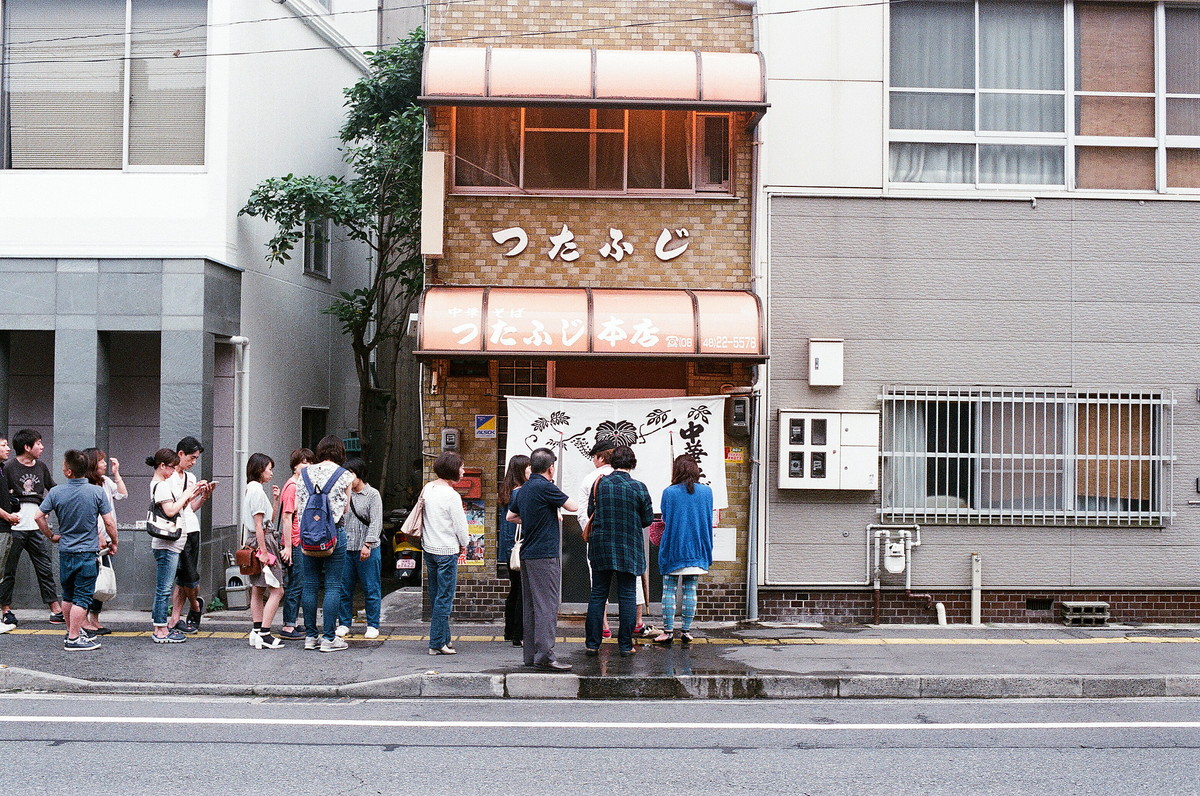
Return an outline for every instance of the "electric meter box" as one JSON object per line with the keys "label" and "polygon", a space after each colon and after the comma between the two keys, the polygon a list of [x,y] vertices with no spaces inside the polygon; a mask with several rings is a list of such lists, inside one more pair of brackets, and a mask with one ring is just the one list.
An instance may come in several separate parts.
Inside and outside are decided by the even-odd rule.
{"label": "electric meter box", "polygon": [[779,411],[779,489],[876,490],[879,484],[880,416],[879,412],[831,412],[815,411]]}

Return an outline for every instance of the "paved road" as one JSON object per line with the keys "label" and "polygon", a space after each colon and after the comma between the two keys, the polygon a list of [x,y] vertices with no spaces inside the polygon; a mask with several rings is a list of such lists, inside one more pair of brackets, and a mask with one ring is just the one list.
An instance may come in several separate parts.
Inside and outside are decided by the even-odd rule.
{"label": "paved road", "polygon": [[210,795],[276,792],[312,793],[597,794],[735,793],[794,794],[1195,794],[1200,790],[1200,699],[1086,700],[696,702],[392,701],[0,695],[0,792],[154,794],[203,792]]}

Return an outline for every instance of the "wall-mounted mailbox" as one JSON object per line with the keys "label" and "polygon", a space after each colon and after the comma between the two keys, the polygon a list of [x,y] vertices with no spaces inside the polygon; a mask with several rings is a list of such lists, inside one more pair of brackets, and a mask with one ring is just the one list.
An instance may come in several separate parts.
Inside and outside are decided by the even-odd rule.
{"label": "wall-mounted mailbox", "polygon": [[879,412],[781,411],[779,417],[779,489],[874,490],[879,486]]}
{"label": "wall-mounted mailbox", "polygon": [[454,482],[453,487],[463,498],[472,499],[482,498],[482,470],[479,468],[464,468],[464,476],[460,481]]}

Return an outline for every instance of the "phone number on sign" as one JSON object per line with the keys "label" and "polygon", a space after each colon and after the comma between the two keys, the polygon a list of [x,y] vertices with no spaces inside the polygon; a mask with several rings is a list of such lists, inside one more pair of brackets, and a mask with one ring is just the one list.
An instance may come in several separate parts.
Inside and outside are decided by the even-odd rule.
{"label": "phone number on sign", "polygon": [[753,336],[715,336],[702,338],[702,344],[704,347],[721,349],[757,349],[758,345],[758,338]]}

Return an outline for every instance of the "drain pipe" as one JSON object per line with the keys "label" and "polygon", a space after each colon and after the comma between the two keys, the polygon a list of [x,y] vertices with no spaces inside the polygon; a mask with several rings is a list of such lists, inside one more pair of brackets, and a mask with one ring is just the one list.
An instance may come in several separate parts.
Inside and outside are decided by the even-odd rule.
{"label": "drain pipe", "polygon": [[971,595],[970,599],[971,611],[970,623],[975,626],[982,625],[981,614],[981,553],[975,552],[970,555],[971,575]]}
{"label": "drain pipe", "polygon": [[243,336],[230,337],[230,343],[235,346],[236,357],[234,390],[235,394],[234,416],[233,420],[234,434],[233,479],[237,483],[234,504],[234,513],[235,525],[240,539],[243,532],[242,509],[246,486],[244,475],[246,461],[248,457],[249,437],[248,413],[249,409],[249,339]]}
{"label": "drain pipe", "polygon": [[945,624],[944,617],[944,607],[939,602],[936,609],[933,596],[929,593],[914,593],[911,588],[912,554],[912,548],[921,544],[919,526],[916,526],[916,539],[914,544],[913,532],[906,530],[899,531],[899,536],[904,540],[905,548],[905,593],[907,598],[914,599],[926,599],[928,609],[936,611],[939,618],[939,624]]}
{"label": "drain pipe", "polygon": [[873,624],[881,623],[881,572],[882,568],[881,551],[881,543],[885,540],[891,541],[893,531],[904,543],[905,597],[912,599],[924,599],[931,610],[935,611],[938,624],[943,625],[947,624],[944,604],[934,602],[933,594],[913,592],[911,584],[912,556],[912,548],[921,546],[920,526],[915,524],[909,525],[882,525],[872,524],[867,526],[868,533],[874,539],[873,594]]}

